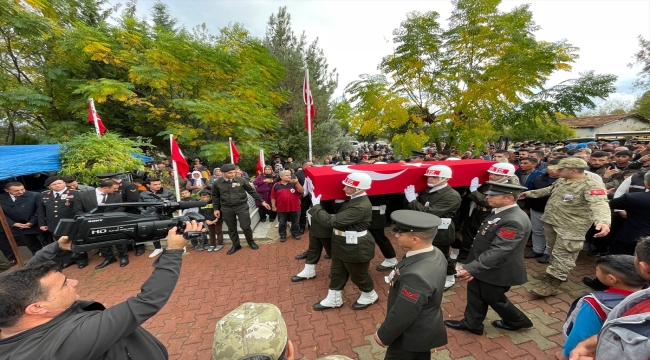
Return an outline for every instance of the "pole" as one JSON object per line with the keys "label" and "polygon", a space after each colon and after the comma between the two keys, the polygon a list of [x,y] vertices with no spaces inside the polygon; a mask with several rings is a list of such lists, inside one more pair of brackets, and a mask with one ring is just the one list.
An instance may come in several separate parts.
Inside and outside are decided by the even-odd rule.
{"label": "pole", "polygon": [[306,67],[305,74],[308,90],[309,92],[307,98],[307,108],[306,110],[308,127],[307,129],[308,133],[309,155],[308,161],[312,161],[313,157],[312,156],[312,129],[311,108],[313,105],[313,100],[309,86],[308,80],[309,78],[309,73]]}
{"label": "pole", "polygon": [[99,124],[96,117],[96,108],[95,110],[94,102],[92,98],[89,98],[89,103],[91,107],[91,112],[93,117],[93,121],[97,137],[101,137],[100,128],[99,129]]}
{"label": "pole", "polygon": [[14,254],[17,261],[19,267],[24,267],[24,262],[21,255],[12,233],[11,228],[6,220],[6,216],[1,206],[0,209],[0,222]]}
{"label": "pole", "polygon": [[233,138],[229,137],[229,146],[231,161],[232,164],[234,164],[234,159],[232,145],[232,139]]}
{"label": "pole", "polygon": [[[178,176],[177,165],[176,161],[172,159],[173,171],[174,182],[175,188],[176,198],[178,202],[181,199],[180,194],[179,181]],[[173,134],[170,134],[170,149],[171,149],[173,137]]]}

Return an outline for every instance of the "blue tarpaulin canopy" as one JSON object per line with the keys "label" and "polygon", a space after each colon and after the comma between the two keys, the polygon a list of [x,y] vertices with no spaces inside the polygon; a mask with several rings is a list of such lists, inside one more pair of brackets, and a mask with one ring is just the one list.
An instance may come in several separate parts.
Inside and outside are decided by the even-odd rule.
{"label": "blue tarpaulin canopy", "polygon": [[[32,174],[40,172],[52,172],[61,170],[61,163],[59,149],[61,145],[56,144],[52,145],[22,145],[0,146],[0,180],[19,176]],[[133,156],[146,162],[153,162],[153,158],[132,153]]]}

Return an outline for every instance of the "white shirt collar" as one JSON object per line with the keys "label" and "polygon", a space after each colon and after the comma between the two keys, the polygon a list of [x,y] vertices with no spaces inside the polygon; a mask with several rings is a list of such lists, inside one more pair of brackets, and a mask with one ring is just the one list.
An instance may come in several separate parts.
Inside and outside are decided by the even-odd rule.
{"label": "white shirt collar", "polygon": [[359,194],[353,195],[349,198],[352,199],[359,197],[364,196],[366,196],[367,195],[365,191]]}
{"label": "white shirt collar", "polygon": [[494,213],[496,214],[506,210],[512,208],[519,205],[515,204],[511,204],[513,205],[503,206],[505,207],[496,208],[494,209]]}
{"label": "white shirt collar", "polygon": [[10,194],[10,196],[12,200],[12,201],[16,201],[16,197],[15,196]]}
{"label": "white shirt collar", "polygon": [[405,255],[405,257],[408,257],[422,253],[433,251],[433,246],[428,247],[423,249],[411,251],[408,251]]}
{"label": "white shirt collar", "polygon": [[437,186],[430,188],[429,193],[432,193],[440,190],[448,186],[448,185],[446,182],[445,184],[438,186]]}
{"label": "white shirt collar", "polygon": [[57,192],[55,192],[53,191],[54,194],[58,194],[61,195],[67,190],[69,189],[66,187],[62,190]]}

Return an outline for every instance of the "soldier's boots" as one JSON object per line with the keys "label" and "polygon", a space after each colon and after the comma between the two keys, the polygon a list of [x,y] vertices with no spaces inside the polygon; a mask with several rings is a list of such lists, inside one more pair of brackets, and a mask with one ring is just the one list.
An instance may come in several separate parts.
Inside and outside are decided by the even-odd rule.
{"label": "soldier's boots", "polygon": [[546,297],[556,295],[559,293],[559,287],[562,282],[561,280],[549,275],[547,279],[543,280],[538,286],[531,290],[531,294],[532,293],[541,297]]}
{"label": "soldier's boots", "polygon": [[534,279],[539,280],[545,280],[550,275],[544,271],[540,272],[538,272],[530,276]]}

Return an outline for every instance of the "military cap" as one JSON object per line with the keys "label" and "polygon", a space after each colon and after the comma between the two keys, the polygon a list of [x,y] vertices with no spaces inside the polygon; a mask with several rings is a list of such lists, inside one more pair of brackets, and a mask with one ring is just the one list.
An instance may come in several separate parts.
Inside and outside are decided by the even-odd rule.
{"label": "military cap", "polygon": [[119,175],[123,173],[115,172],[114,173],[110,173],[100,174],[94,175],[100,179],[107,179],[120,178],[120,176]]}
{"label": "military cap", "polygon": [[528,190],[527,188],[522,186],[505,183],[501,183],[489,181],[485,184],[487,187],[484,192],[485,195],[495,195],[512,194],[516,196],[522,191]]}
{"label": "military cap", "polygon": [[576,145],[570,144],[566,145],[565,147],[569,149],[573,149],[576,148]]}
{"label": "military cap", "polygon": [[256,355],[269,357],[277,360],[283,352],[287,344],[288,338],[286,325],[280,311],[275,305],[267,303],[254,303],[248,302],[241,305],[223,317],[216,325],[212,350],[212,358],[217,360],[226,359],[231,360],[244,359]]}
{"label": "military cap", "polygon": [[411,158],[425,158],[426,154],[422,152],[418,151],[411,151]]}
{"label": "military cap", "polygon": [[418,232],[427,231],[438,227],[443,221],[437,216],[423,212],[411,210],[397,210],[391,213],[391,218],[395,223],[397,229],[401,232]]}
{"label": "military cap", "polygon": [[589,141],[591,142],[587,142],[587,145],[596,145],[598,144],[594,141]]}
{"label": "military cap", "polygon": [[564,168],[587,169],[588,167],[587,162],[580,158],[574,157],[568,157],[560,160],[560,162],[556,165],[549,165],[548,168],[552,170],[556,170]]}
{"label": "military cap", "polygon": [[585,148],[587,147],[587,143],[579,143],[574,147],[577,148]]}
{"label": "military cap", "polygon": [[229,164],[225,164],[220,167],[220,171],[223,173],[235,170],[236,168],[236,166],[234,164],[228,163]]}
{"label": "military cap", "polygon": [[320,358],[316,359],[319,360],[352,360],[352,359],[346,356],[340,355],[330,355]]}
{"label": "military cap", "polygon": [[44,185],[45,186],[47,187],[48,186],[54,182],[60,180],[62,180],[62,178],[58,176],[51,176],[53,177],[49,177],[45,180]]}
{"label": "military cap", "polygon": [[206,194],[211,195],[211,191],[208,189],[204,189],[200,191],[199,194],[200,195]]}
{"label": "military cap", "polygon": [[616,145],[620,144],[620,142],[618,141],[613,141],[609,144]]}

